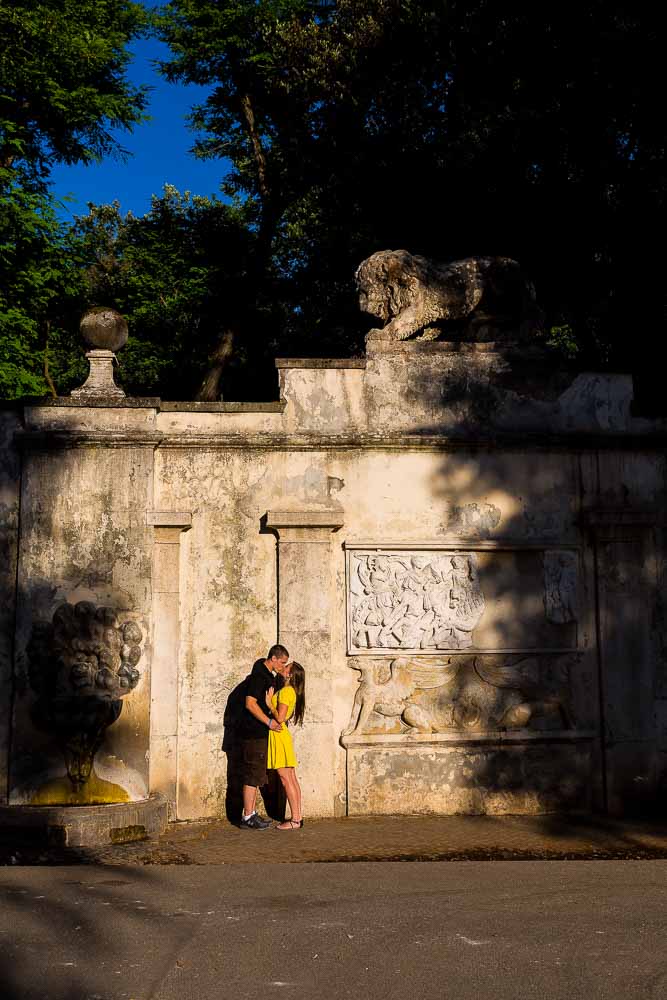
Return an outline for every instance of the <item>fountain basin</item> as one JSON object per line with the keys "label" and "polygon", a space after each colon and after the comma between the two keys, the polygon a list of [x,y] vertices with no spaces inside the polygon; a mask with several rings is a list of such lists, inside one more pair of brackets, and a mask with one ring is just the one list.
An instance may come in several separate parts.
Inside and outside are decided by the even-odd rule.
{"label": "fountain basin", "polygon": [[98,847],[147,839],[161,835],[166,829],[168,818],[166,801],[163,796],[156,794],[144,800],[87,806],[33,805],[0,806],[0,835],[16,835],[32,843],[39,842],[52,846],[71,847]]}

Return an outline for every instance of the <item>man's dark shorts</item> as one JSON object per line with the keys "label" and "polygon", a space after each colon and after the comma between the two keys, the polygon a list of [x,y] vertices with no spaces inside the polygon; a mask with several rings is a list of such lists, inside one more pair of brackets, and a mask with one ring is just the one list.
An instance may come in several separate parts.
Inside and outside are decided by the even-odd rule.
{"label": "man's dark shorts", "polygon": [[261,739],[246,739],[242,741],[242,779],[245,786],[261,787],[267,783],[266,760],[267,762],[268,738]]}

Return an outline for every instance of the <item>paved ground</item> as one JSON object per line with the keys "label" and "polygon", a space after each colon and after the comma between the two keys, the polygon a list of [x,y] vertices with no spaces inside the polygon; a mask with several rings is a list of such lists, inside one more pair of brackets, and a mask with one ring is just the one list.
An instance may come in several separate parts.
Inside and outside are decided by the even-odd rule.
{"label": "paved ground", "polygon": [[[463,1000],[663,1000],[667,995],[667,907],[667,861],[545,862],[487,862],[145,866],[9,867],[0,872],[0,994],[4,1000],[271,1000],[276,997],[298,1000],[395,1000],[405,997]],[[292,850],[282,838],[278,850]]]}
{"label": "paved ground", "polygon": [[188,864],[199,865],[262,862],[320,862],[390,860],[581,859],[638,859],[667,858],[667,822],[616,821],[598,817],[392,817],[307,820],[302,831],[242,831],[225,822],[172,824],[160,840],[111,847],[94,851],[47,851],[14,841],[0,846],[0,864],[70,864],[74,863],[131,864]]}

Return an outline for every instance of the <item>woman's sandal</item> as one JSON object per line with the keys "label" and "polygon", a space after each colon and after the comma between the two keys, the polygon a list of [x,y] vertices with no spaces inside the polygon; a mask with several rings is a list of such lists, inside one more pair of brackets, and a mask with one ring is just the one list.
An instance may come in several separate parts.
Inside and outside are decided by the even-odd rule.
{"label": "woman's sandal", "polygon": [[303,827],[303,818],[299,821],[295,821],[290,819],[285,821],[281,824],[277,825],[275,828],[282,831],[289,830],[299,829]]}

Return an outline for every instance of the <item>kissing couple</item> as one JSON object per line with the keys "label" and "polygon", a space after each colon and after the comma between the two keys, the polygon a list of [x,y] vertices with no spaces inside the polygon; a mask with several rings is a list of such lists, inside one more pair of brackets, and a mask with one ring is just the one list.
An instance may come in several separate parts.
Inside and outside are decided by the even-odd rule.
{"label": "kissing couple", "polygon": [[248,679],[240,729],[242,751],[243,809],[240,825],[241,829],[266,829],[272,824],[258,815],[256,809],[257,789],[267,783],[267,770],[276,770],[284,789],[290,808],[290,819],[278,824],[277,830],[294,830],[303,827],[301,790],[296,774],[297,763],[289,725],[302,724],[305,710],[305,669],[298,663],[290,659],[287,649],[278,643],[270,647],[266,658],[255,661]]}

